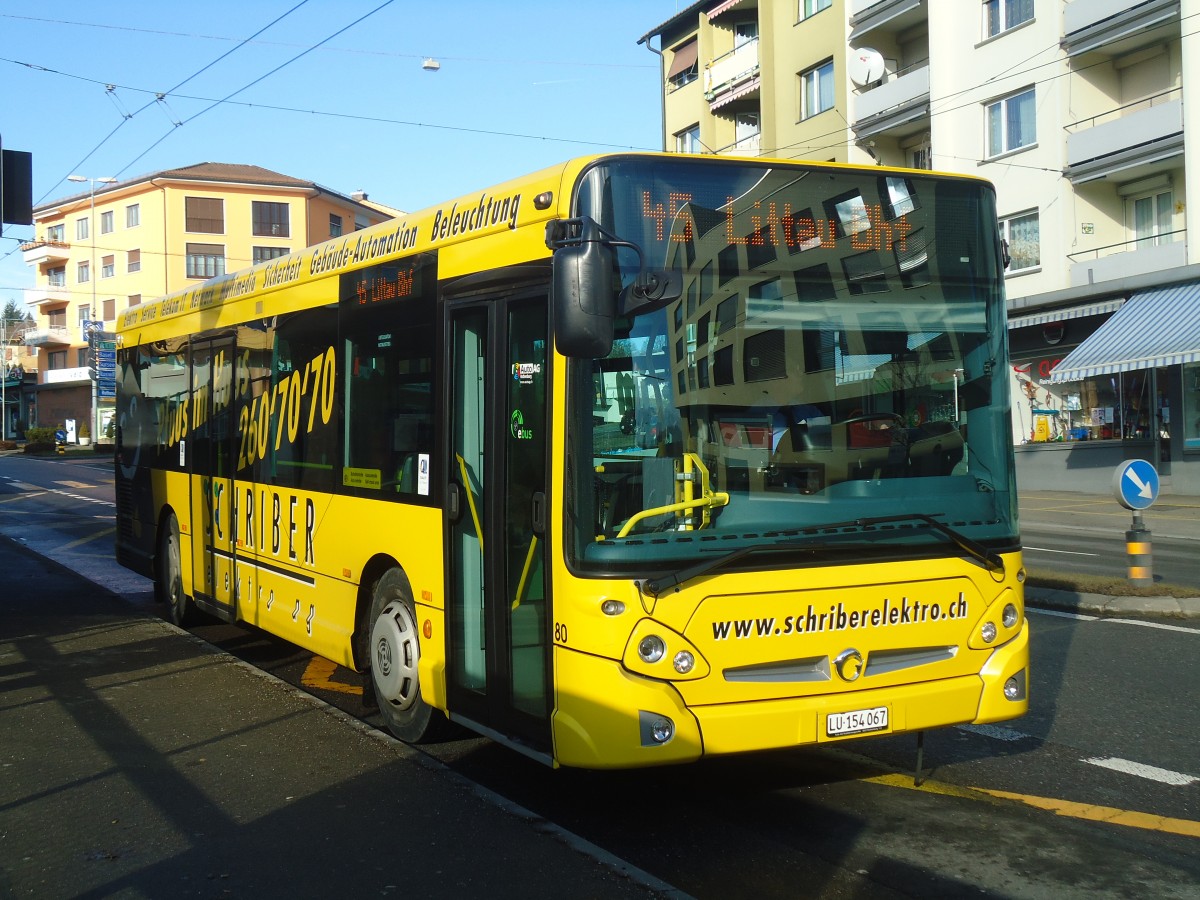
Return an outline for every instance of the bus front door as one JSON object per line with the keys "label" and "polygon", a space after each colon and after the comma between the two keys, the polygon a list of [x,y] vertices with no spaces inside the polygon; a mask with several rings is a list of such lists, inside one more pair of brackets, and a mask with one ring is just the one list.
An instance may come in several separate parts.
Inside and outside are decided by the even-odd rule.
{"label": "bus front door", "polygon": [[235,347],[233,340],[217,340],[193,342],[191,356],[191,384],[189,416],[192,521],[195,526],[193,573],[193,594],[198,606],[229,620],[234,618],[239,574],[236,564],[234,473],[236,458],[236,430],[232,400]]}
{"label": "bus front door", "polygon": [[549,376],[546,298],[544,294],[449,304],[449,448],[447,470],[448,697],[452,715],[541,759],[550,753],[550,594],[545,562],[545,505]]}

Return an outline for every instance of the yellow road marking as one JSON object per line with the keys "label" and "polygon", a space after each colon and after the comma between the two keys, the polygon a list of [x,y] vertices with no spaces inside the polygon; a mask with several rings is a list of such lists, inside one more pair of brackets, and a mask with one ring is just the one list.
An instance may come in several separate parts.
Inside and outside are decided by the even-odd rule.
{"label": "yellow road marking", "polygon": [[96,485],[74,481],[55,481],[54,484],[64,487],[74,489],[84,489],[94,487]]}
{"label": "yellow road marking", "polygon": [[116,528],[109,528],[58,547],[57,550],[69,550],[98,539],[115,534]]}
{"label": "yellow road marking", "polygon": [[338,667],[335,663],[320,657],[314,656],[308,664],[301,678],[301,682],[305,687],[360,696],[362,695],[362,687],[341,683],[330,680]]}
{"label": "yellow road marking", "polygon": [[44,491],[39,491],[35,493],[28,493],[15,496],[4,500],[0,500],[0,503],[9,503],[29,499],[45,493]]}
{"label": "yellow road marking", "polygon": [[998,798],[1017,801],[1036,808],[1053,812],[1057,815],[1130,827],[1176,834],[1191,837],[1200,837],[1200,822],[1173,818],[1134,811],[994,790],[979,788],[982,792]]}
{"label": "yellow road marking", "polygon": [[1200,822],[1163,816],[1147,813],[977,787],[962,787],[934,781],[925,781],[918,786],[914,783],[912,774],[891,773],[882,775],[861,778],[860,781],[928,793],[974,800],[1002,800],[1015,801],[1039,809],[1052,812],[1060,816],[1200,838]]}

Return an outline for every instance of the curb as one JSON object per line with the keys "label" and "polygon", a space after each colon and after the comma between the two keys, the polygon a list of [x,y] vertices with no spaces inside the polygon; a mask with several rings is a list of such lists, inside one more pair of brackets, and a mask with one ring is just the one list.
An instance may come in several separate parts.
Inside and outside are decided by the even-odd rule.
{"label": "curb", "polygon": [[1163,596],[1114,596],[1043,588],[1027,587],[1025,591],[1027,602],[1031,605],[1058,611],[1110,617],[1151,617],[1165,619],[1200,620],[1200,597],[1182,598]]}

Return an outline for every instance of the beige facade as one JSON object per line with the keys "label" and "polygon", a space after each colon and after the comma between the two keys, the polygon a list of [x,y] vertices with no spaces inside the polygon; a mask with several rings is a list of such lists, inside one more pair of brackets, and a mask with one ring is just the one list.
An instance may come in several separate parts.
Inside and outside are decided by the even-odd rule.
{"label": "beige facade", "polygon": [[[384,221],[400,212],[367,200],[365,194],[342,195],[315,184],[254,166],[206,163],[123,181],[77,179],[87,190],[34,208],[35,239],[22,245],[25,262],[35,270],[35,287],[24,292],[36,325],[24,335],[26,344],[37,349],[38,397],[26,417],[27,424],[55,427],[69,419],[88,421],[92,404],[85,322],[110,332],[119,311],[203,280]],[[93,431],[103,432],[107,398],[101,398]]]}
{"label": "beige facade", "polygon": [[[1187,237],[1200,233],[1200,123],[1199,37],[1186,25],[1200,17],[1200,0],[709,0],[692,4],[640,38],[662,56],[664,149],[936,169],[986,178],[996,186],[1001,232],[1012,260],[1006,271],[1014,368],[1013,437],[1025,485],[1106,491],[1111,464],[1134,455],[1155,459],[1170,490],[1200,495],[1200,243]],[[1129,337],[1136,330],[1148,338],[1135,347]]]}

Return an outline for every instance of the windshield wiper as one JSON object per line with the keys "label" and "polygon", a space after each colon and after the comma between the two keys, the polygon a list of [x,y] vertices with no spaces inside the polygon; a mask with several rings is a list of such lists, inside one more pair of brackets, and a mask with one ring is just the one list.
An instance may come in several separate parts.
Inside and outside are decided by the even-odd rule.
{"label": "windshield wiper", "polygon": [[649,594],[657,596],[667,589],[681,585],[694,578],[742,558],[753,554],[798,549],[811,550],[826,546],[805,541],[790,540],[773,544],[758,544],[740,548],[723,555],[702,561],[682,570],[644,581],[641,587]]}
{"label": "windshield wiper", "polygon": [[914,520],[920,521],[942,534],[967,554],[979,561],[990,570],[1004,573],[1004,563],[1000,555],[988,549],[981,544],[926,513],[914,512],[872,517],[864,517],[837,523],[815,526],[817,530],[835,529],[850,527],[867,527],[880,524]]}
{"label": "windshield wiper", "polygon": [[[1004,573],[1004,563],[999,555],[928,514],[922,513],[906,513],[886,516],[868,517],[801,528],[803,532],[826,531],[854,527],[864,528],[887,523],[915,520],[922,522],[945,536],[958,547],[990,570]],[[679,586],[699,576],[753,554],[800,549],[813,550],[828,547],[826,543],[816,544],[805,541],[790,540],[772,544],[761,544],[740,548],[724,555],[699,562],[685,569],[644,581],[642,587],[647,593],[656,596],[673,587]]]}

